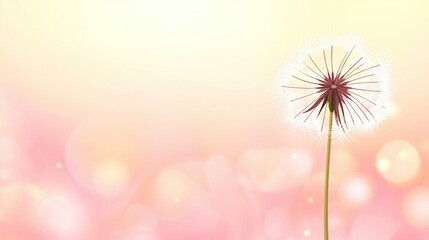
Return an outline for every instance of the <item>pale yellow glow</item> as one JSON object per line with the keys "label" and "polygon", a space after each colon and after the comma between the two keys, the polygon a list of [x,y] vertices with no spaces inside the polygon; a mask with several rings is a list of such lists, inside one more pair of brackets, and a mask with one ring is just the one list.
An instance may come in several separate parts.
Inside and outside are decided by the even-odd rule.
{"label": "pale yellow glow", "polygon": [[163,201],[169,202],[173,202],[177,203],[184,199],[189,198],[195,190],[196,186],[194,182],[187,176],[183,172],[176,170],[164,170],[157,178],[155,184],[155,190],[158,197]]}
{"label": "pale yellow glow", "polygon": [[[402,92],[394,96],[398,105],[387,106],[398,122],[423,122],[428,113],[408,111],[404,106],[414,106],[429,100],[424,87],[409,89],[409,81],[401,81],[412,78],[413,86],[426,86],[424,64],[427,58],[426,48],[429,34],[426,24],[429,19],[429,2],[423,0],[399,1],[319,1],[315,0],[295,1],[159,0],[128,0],[124,1],[108,0],[42,1],[23,0],[9,1],[2,0],[0,10],[0,29],[4,38],[0,38],[1,54],[0,61],[5,66],[0,81],[4,88],[31,103],[38,108],[74,117],[87,116],[97,110],[128,105],[141,110],[156,103],[164,112],[182,106],[190,110],[189,114],[200,113],[205,125],[213,119],[212,115],[231,116],[231,119],[218,122],[228,126],[220,131],[223,135],[238,126],[244,126],[255,117],[269,116],[266,121],[273,122],[278,119],[270,97],[273,93],[276,82],[274,74],[283,57],[293,56],[297,47],[322,40],[326,37],[342,35],[359,35],[374,53],[386,56],[395,71],[395,89]],[[382,127],[388,132],[404,133],[407,129],[395,128],[395,123]],[[401,113],[407,112],[406,120]],[[414,64],[409,64],[409,59],[413,59]]]}
{"label": "pale yellow glow", "polygon": [[128,185],[129,179],[129,172],[128,168],[124,163],[119,160],[105,160],[107,161],[102,161],[98,167],[96,167],[95,172],[93,178],[93,182],[94,186],[98,193],[104,196],[112,196],[120,193],[126,189]]}
{"label": "pale yellow glow", "polygon": [[384,172],[389,170],[390,168],[390,163],[387,159],[383,158],[381,158],[376,161],[377,168],[380,172]]}
{"label": "pale yellow glow", "polygon": [[389,142],[382,147],[379,151],[377,157],[376,163],[377,169],[382,176],[387,180],[394,183],[403,183],[408,182],[416,178],[420,170],[421,162],[419,154],[413,145],[407,142],[399,140]]}
{"label": "pale yellow glow", "polygon": [[392,117],[393,117],[399,114],[399,110],[400,111],[398,107],[396,106],[398,105],[390,104],[390,106],[388,106],[387,111],[388,115]]}
{"label": "pale yellow glow", "polygon": [[188,175],[184,172],[180,170],[172,169],[165,169],[158,174],[153,183],[151,191],[152,198],[159,214],[160,218],[174,219],[183,214],[185,204],[189,202],[194,196],[197,192],[199,188],[198,184]]}
{"label": "pale yellow glow", "polygon": [[405,160],[407,157],[407,153],[405,151],[401,151],[399,154],[399,158],[402,160]]}
{"label": "pale yellow glow", "polygon": [[192,19],[198,15],[198,10],[195,5],[199,2],[198,1],[192,0],[172,1],[174,0],[160,0],[156,1],[149,1],[147,6],[149,7],[148,11],[156,22],[155,24],[164,25],[172,28],[177,27],[181,27],[184,25],[192,25]]}

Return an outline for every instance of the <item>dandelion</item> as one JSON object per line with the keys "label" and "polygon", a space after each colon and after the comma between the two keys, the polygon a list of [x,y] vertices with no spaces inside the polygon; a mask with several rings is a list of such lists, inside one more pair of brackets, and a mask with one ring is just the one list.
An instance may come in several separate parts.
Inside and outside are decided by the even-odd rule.
{"label": "dandelion", "polygon": [[282,86],[287,99],[286,104],[289,120],[300,128],[314,132],[321,136],[327,136],[327,146],[324,201],[324,239],[329,240],[328,225],[328,209],[329,175],[331,147],[333,133],[338,136],[347,138],[351,134],[369,130],[377,125],[384,117],[388,101],[387,80],[387,68],[378,61],[365,55],[364,51],[356,44],[349,44],[340,41],[318,47],[297,58],[282,76]]}

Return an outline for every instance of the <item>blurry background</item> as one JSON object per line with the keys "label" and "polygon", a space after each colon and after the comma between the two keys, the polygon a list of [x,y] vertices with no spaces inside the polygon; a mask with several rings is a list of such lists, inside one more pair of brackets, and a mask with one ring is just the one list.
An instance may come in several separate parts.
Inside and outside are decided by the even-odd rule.
{"label": "blurry background", "polygon": [[329,34],[359,35],[370,50],[390,60],[394,96],[390,117],[376,132],[334,148],[332,164],[331,199],[331,239],[429,239],[429,233],[429,139],[426,125],[429,119],[426,68],[429,50],[426,45],[429,40],[429,2],[390,0],[371,1],[333,0],[314,1],[196,0],[74,0],[0,0],[0,238],[9,240],[32,239],[118,239],[122,240],[143,239],[255,239],[320,239],[322,232],[322,200],[325,148],[307,136],[301,136],[283,122],[276,93],[278,87],[276,74],[283,57],[291,55],[299,44],[318,40]]}

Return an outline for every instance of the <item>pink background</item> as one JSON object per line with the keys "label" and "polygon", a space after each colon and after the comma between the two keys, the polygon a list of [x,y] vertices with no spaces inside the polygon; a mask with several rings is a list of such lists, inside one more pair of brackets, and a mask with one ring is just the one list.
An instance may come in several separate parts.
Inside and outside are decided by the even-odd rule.
{"label": "pink background", "polygon": [[33,239],[59,240],[136,239],[196,240],[205,239],[281,240],[322,239],[322,201],[325,148],[310,136],[299,135],[283,121],[277,96],[276,67],[302,43],[323,39],[323,34],[356,34],[363,39],[367,48],[389,60],[393,86],[393,97],[388,119],[374,132],[333,147],[330,207],[331,239],[374,240],[429,240],[429,140],[427,126],[429,115],[425,104],[429,101],[427,71],[429,31],[429,2],[389,0],[258,1],[136,0],[116,1],[0,0],[0,239],[14,240]]}

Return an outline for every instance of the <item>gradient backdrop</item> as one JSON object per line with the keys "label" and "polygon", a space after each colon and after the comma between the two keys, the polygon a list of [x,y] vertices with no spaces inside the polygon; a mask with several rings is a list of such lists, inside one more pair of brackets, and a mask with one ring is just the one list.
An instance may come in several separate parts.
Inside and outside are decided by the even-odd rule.
{"label": "gradient backdrop", "polygon": [[427,109],[429,80],[426,73],[429,56],[429,2],[425,0],[402,1],[398,0],[325,0],[321,1],[297,0],[204,0],[0,0],[0,239],[5,240],[222,240],[320,240],[322,235],[322,202],[325,147],[307,136],[300,136],[283,121],[276,93],[278,89],[276,76],[283,57],[290,55],[302,43],[322,39],[333,34],[359,35],[371,51],[389,60],[393,85],[393,101],[389,119],[377,131],[333,148],[330,213],[331,240],[429,240],[429,113]]}

